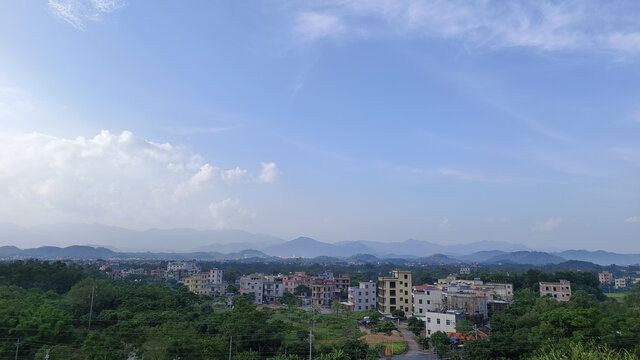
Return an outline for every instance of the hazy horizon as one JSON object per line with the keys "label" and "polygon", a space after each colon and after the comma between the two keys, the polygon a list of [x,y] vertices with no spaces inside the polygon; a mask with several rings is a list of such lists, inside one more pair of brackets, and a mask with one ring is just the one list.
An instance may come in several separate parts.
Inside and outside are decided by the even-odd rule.
{"label": "hazy horizon", "polygon": [[24,226],[63,223],[96,223],[139,230],[152,228],[235,229],[289,240],[303,235],[325,242],[361,240],[378,241],[417,239],[443,244],[464,244],[479,241],[503,241],[535,248],[585,249],[640,253],[640,24],[634,15],[640,10],[638,2],[505,3],[496,1],[456,3],[379,1],[214,3],[157,3],[122,0],[45,0],[0,3],[0,143],[0,222]]}

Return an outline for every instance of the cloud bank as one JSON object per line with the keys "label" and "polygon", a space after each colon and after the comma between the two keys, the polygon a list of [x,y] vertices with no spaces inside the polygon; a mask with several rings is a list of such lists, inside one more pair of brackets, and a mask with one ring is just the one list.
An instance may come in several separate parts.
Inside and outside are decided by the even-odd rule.
{"label": "cloud bank", "polygon": [[274,183],[280,173],[275,163],[262,163],[261,172],[256,176],[241,168],[222,169],[206,162],[204,158],[184,147],[145,140],[127,131],[117,134],[104,131],[92,138],[67,139],[39,134],[8,135],[0,136],[0,206],[0,216],[7,221],[23,222],[25,218],[34,223],[66,221],[98,222],[133,227],[154,227],[187,226],[205,228],[223,228],[247,225],[256,215],[253,211],[243,209],[231,191],[237,186],[258,186],[258,182]]}
{"label": "cloud bank", "polygon": [[359,1],[355,0],[314,2],[310,7],[314,10],[300,9],[294,30],[298,36],[307,41],[333,37],[339,34],[355,37],[386,36],[420,36],[460,40],[468,48],[488,47],[493,48],[525,47],[543,50],[583,50],[610,51],[623,54],[640,54],[640,25],[632,15],[635,7],[632,3],[585,1],[544,1],[528,2],[478,1],[455,2],[442,0],[427,1],[411,0],[406,1],[384,0]]}

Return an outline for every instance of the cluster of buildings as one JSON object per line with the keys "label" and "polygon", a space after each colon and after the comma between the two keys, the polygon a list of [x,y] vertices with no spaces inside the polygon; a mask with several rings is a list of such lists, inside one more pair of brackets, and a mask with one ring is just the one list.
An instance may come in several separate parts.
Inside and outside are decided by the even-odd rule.
{"label": "cluster of buildings", "polygon": [[198,294],[209,295],[217,293],[224,293],[223,270],[214,268],[204,272],[192,261],[177,261],[168,263],[166,271],[156,270],[157,276],[162,276],[170,279],[174,279],[188,287],[191,292]]}
{"label": "cluster of buildings", "polygon": [[340,292],[349,288],[350,284],[350,277],[345,274],[340,274],[334,275],[333,270],[326,270],[317,276],[312,276],[302,272],[298,272],[286,275],[281,274],[275,275],[265,275],[261,273],[252,274],[241,277],[239,281],[239,290],[241,294],[246,294],[250,293],[254,294],[256,304],[272,303],[276,302],[287,293],[298,295],[308,300],[309,304],[320,306],[329,306],[334,300],[339,299]]}
{"label": "cluster of buildings", "polygon": [[628,287],[632,284],[636,284],[636,283],[640,282],[640,277],[633,278],[629,276],[624,277],[616,278],[608,271],[604,271],[599,273],[599,282],[604,285],[614,285],[615,289],[624,289]]}

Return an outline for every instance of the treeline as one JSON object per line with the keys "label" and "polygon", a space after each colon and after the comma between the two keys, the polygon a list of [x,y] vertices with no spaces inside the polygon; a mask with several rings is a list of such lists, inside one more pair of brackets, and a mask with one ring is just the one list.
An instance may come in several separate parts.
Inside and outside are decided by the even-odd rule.
{"label": "treeline", "polygon": [[594,294],[590,294],[583,290],[574,291],[569,302],[560,302],[550,297],[540,297],[528,287],[516,293],[514,304],[504,311],[494,315],[491,320],[491,332],[487,340],[468,341],[464,346],[463,357],[467,359],[548,359],[635,359],[640,357],[640,291],[628,293],[621,301],[611,300],[599,301]]}
{"label": "treeline", "polygon": [[572,291],[582,290],[593,295],[599,300],[605,300],[606,297],[599,286],[599,281],[596,273],[588,271],[572,271],[562,270],[554,272],[545,272],[534,269],[530,269],[525,272],[513,272],[505,273],[501,272],[483,273],[472,275],[466,275],[465,278],[470,279],[477,277],[481,279],[485,282],[512,283],[515,290],[528,289],[534,292],[539,292],[539,282],[557,282],[560,280],[567,280],[571,282],[571,287]]}

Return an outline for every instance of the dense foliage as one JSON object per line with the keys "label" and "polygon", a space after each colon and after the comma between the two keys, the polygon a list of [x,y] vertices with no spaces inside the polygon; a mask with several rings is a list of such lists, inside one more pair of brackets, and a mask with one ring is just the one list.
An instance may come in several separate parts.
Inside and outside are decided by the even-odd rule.
{"label": "dense foliage", "polygon": [[357,339],[363,334],[358,330],[356,319],[363,314],[344,313],[319,316],[316,312],[305,312],[293,306],[279,311],[258,309],[241,296],[236,297],[234,309],[230,310],[212,308],[212,298],[194,295],[184,287],[174,289],[163,285],[111,280],[96,277],[93,270],[79,267],[69,267],[62,263],[18,262],[0,266],[0,358],[13,358],[18,346],[18,359],[43,359],[48,348],[51,359],[126,359],[132,357],[150,359],[227,359],[230,348],[234,359],[266,359],[280,355],[308,357],[310,329],[315,328],[313,332],[313,357],[344,359],[365,359],[372,354],[367,345]]}
{"label": "dense foliage", "polygon": [[522,289],[516,293],[514,304],[505,311],[495,314],[491,320],[492,330],[487,340],[470,341],[465,343],[464,358],[483,359],[516,359],[532,356],[536,359],[559,359],[574,358],[574,355],[553,357],[553,354],[567,354],[594,349],[608,356],[602,358],[640,358],[640,291],[635,291],[627,294],[621,301],[611,300],[599,301],[595,295],[579,290],[573,293],[570,302],[559,302],[550,297],[539,297],[529,289]]}

